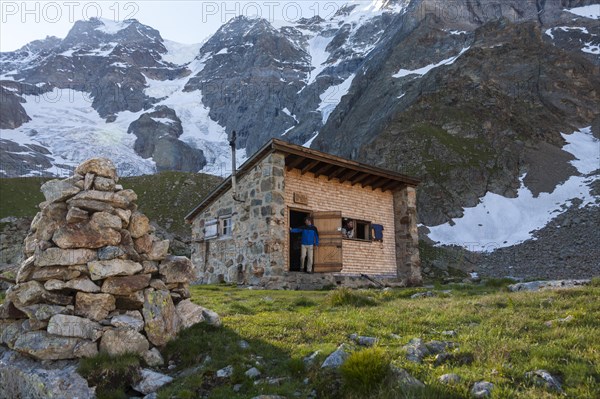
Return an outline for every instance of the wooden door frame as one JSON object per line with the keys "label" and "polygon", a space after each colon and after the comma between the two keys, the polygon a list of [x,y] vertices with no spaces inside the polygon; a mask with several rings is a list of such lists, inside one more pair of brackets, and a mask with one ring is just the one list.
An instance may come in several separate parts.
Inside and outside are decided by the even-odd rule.
{"label": "wooden door frame", "polygon": [[291,273],[291,235],[290,229],[291,227],[291,211],[306,213],[311,217],[314,211],[309,209],[304,209],[296,207],[287,206],[288,211],[286,231],[287,233],[287,254],[288,268],[287,272]]}

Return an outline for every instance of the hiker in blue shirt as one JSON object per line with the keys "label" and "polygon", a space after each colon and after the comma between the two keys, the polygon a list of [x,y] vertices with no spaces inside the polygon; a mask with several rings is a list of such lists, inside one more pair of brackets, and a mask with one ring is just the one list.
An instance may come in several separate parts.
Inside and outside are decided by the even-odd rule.
{"label": "hiker in blue shirt", "polygon": [[319,237],[317,228],[313,226],[310,217],[305,217],[305,226],[297,228],[291,228],[290,231],[292,233],[302,233],[301,248],[301,269],[305,268],[304,267],[305,259],[308,258],[306,269],[307,273],[313,273],[313,258],[314,246],[319,246]]}

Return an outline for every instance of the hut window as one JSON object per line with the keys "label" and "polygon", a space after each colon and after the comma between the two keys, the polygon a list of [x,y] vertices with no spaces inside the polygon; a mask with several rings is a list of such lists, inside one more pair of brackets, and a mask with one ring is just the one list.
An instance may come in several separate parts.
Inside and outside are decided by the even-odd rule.
{"label": "hut window", "polygon": [[223,217],[221,220],[221,235],[224,236],[231,236],[232,234],[232,220],[231,216],[227,216],[229,217]]}
{"label": "hut window", "polygon": [[209,239],[216,238],[218,235],[218,220],[214,219],[210,220],[205,223],[204,232],[204,239]]}
{"label": "hut window", "polygon": [[371,222],[362,220],[347,218],[342,218],[342,232],[343,238],[350,239],[362,240],[367,241],[371,241],[372,238],[370,233],[371,231]]}

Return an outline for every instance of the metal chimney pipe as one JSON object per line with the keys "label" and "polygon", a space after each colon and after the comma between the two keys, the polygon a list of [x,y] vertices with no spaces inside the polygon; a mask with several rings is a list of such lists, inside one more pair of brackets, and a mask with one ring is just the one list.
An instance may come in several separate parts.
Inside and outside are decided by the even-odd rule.
{"label": "metal chimney pipe", "polygon": [[232,195],[234,200],[236,200],[237,188],[236,174],[237,170],[236,161],[236,131],[233,129],[229,143],[232,153],[232,171],[231,175],[232,183]]}

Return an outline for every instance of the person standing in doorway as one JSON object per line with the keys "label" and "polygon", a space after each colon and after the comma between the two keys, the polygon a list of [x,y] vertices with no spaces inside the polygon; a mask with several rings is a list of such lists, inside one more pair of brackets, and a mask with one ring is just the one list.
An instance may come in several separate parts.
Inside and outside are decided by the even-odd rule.
{"label": "person standing in doorway", "polygon": [[307,262],[305,271],[308,273],[313,273],[313,260],[314,246],[319,246],[319,237],[317,228],[313,225],[310,217],[306,217],[304,226],[297,228],[290,228],[291,233],[302,233],[301,246],[301,269],[303,269],[306,258]]}

